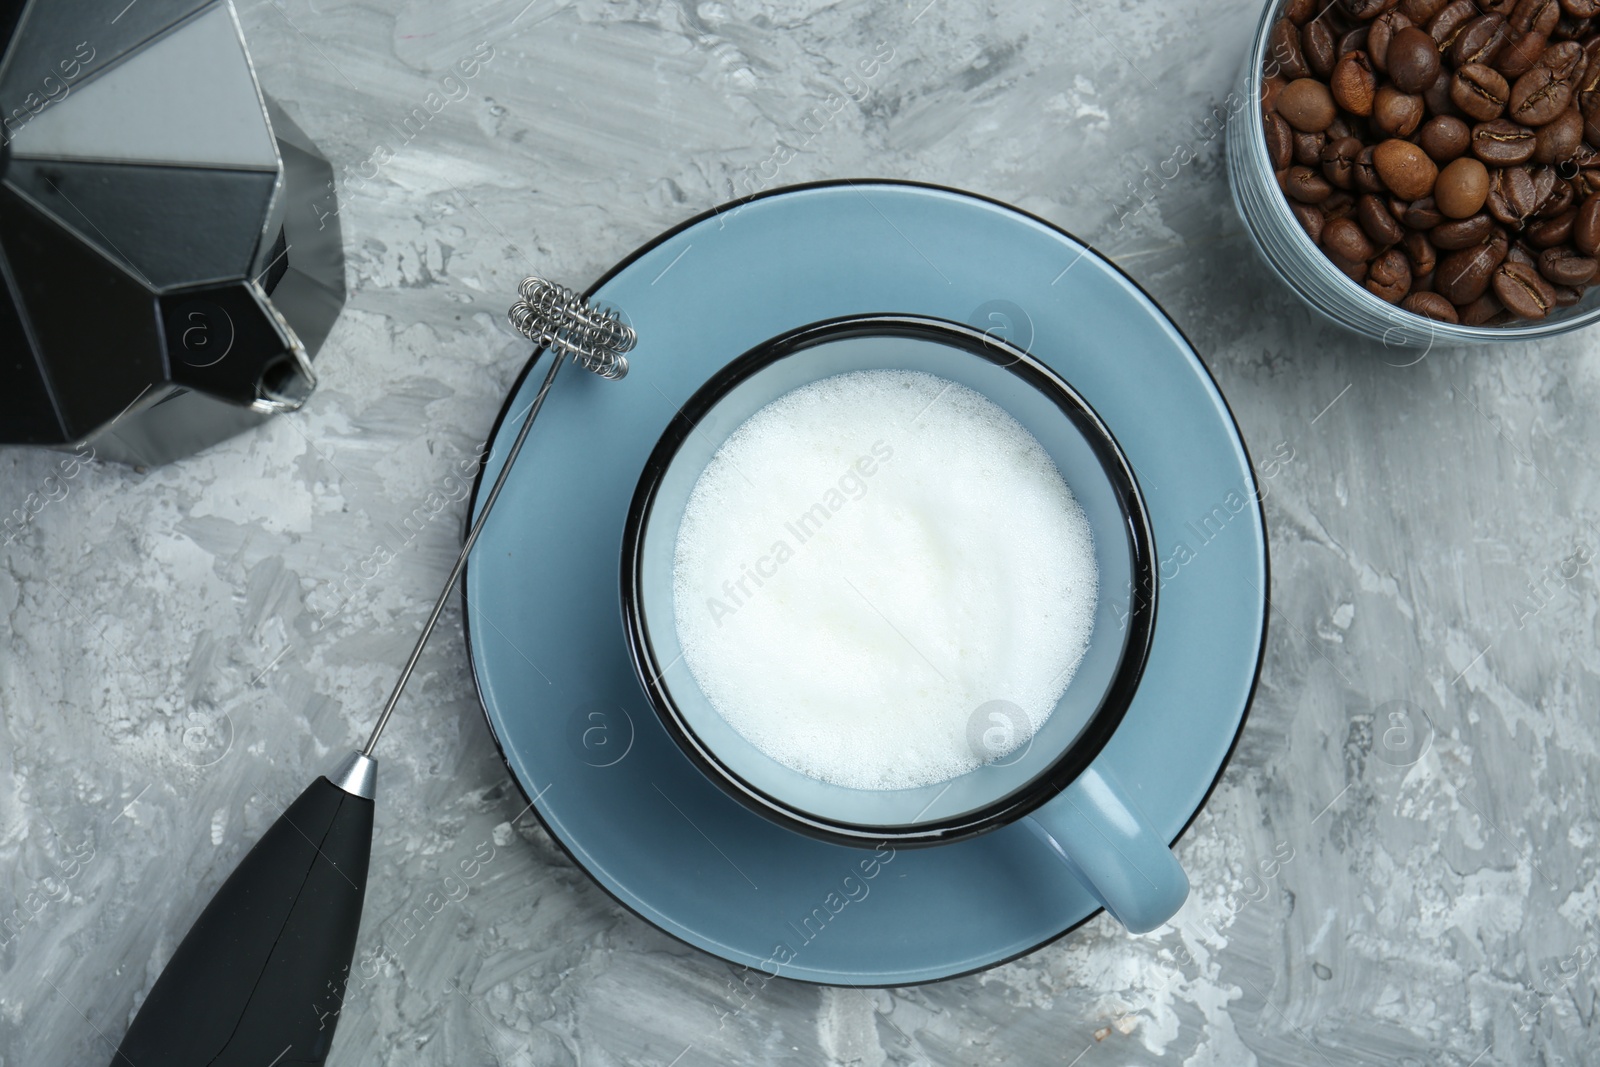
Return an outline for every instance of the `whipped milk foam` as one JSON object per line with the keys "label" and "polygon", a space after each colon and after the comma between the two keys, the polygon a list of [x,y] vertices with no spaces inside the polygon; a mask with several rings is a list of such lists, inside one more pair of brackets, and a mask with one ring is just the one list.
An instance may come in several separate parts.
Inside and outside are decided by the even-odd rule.
{"label": "whipped milk foam", "polygon": [[689,670],[717,712],[756,747],[783,764],[824,781],[862,789],[895,789],[941,782],[1004,753],[974,748],[969,722],[982,706],[1001,699],[1019,706],[1036,731],[1051,713],[1087,648],[1096,610],[1098,579],[1091,526],[1048,454],[1032,435],[1000,407],[966,386],[917,371],[881,370],[840,374],[791,391],[754,414],[717,450],[692,492],[675,541],[674,620]]}

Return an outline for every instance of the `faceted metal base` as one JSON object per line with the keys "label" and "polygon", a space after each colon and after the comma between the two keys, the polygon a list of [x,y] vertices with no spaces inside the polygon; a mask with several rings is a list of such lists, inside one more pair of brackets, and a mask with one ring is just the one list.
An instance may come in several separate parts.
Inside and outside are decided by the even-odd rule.
{"label": "faceted metal base", "polygon": [[[283,164],[282,188],[274,203],[274,219],[281,219],[280,239],[258,255],[255,268],[272,302],[311,357],[321,348],[345,300],[343,249],[332,182],[333,169],[289,116],[269,96],[267,106]],[[157,466],[193,454],[254,427],[271,417],[192,390],[172,386],[161,396],[150,397],[91,441],[96,457],[138,466]]]}
{"label": "faceted metal base", "polygon": [[303,403],[316,383],[310,359],[325,339],[344,301],[343,256],[332,168],[283,110],[261,93],[231,0],[145,0],[90,43],[80,34],[91,0],[37,0],[0,14],[0,97],[20,105],[0,114],[0,442],[94,448],[97,457],[151,466],[194,453]]}

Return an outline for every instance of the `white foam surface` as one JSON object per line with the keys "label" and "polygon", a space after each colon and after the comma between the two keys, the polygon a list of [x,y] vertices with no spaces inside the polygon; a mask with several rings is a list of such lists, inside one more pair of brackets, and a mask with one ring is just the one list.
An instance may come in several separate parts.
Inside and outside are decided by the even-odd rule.
{"label": "white foam surface", "polygon": [[686,664],[713,706],[737,731],[769,756],[812,777],[860,789],[906,788],[950,779],[1005,751],[974,749],[969,724],[978,708],[1000,699],[1020,707],[1035,731],[1051,713],[1088,646],[1099,591],[1093,541],[1088,520],[1042,445],[1002,408],[965,386],[921,372],[878,370],[837,375],[792,391],[753,414],[716,452],[691,493],[675,545],[674,616]]}

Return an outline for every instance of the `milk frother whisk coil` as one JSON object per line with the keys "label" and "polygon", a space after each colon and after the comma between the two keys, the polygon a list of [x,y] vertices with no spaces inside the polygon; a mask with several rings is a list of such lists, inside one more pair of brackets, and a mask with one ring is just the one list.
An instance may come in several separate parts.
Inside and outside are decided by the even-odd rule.
{"label": "milk frother whisk coil", "polygon": [[628,365],[624,355],[635,343],[635,332],[621,321],[615,312],[596,308],[573,290],[538,277],[527,277],[519,285],[520,300],[510,308],[509,319],[513,327],[537,345],[549,348],[559,354],[570,355],[584,368],[607,379],[620,379],[627,373]]}
{"label": "milk frother whisk coil", "polygon": [[414,647],[366,743],[301,794],[246,855],[191,928],[141,1006],[113,1060],[112,1067],[259,1067],[267,1063],[322,1064],[327,1057],[343,1001],[360,922],[370,856],[376,777],[372,752],[414,669],[566,356],[607,380],[623,378],[636,335],[615,312],[596,307],[572,290],[537,277],[524,278],[508,318],[518,331],[551,354],[549,368]]}

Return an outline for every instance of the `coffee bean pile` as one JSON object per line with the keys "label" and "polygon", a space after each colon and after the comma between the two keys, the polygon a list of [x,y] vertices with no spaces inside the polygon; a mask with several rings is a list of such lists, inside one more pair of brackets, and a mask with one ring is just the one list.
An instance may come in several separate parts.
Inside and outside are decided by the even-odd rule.
{"label": "coffee bean pile", "polygon": [[1279,183],[1302,227],[1341,271],[1382,299],[1429,319],[1477,326],[1536,319],[1578,302],[1600,267],[1600,0],[1332,0],[1286,0],[1269,42],[1262,98],[1267,149]]}

